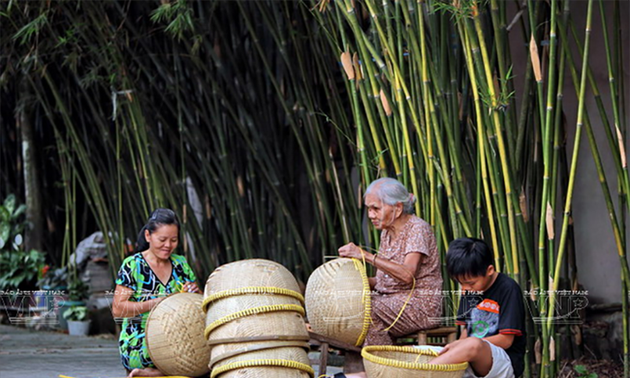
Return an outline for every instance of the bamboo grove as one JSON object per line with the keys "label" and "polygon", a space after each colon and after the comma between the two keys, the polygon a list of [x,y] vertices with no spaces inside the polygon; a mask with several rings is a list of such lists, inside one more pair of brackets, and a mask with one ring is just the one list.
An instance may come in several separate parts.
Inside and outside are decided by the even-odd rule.
{"label": "bamboo grove", "polygon": [[[181,0],[156,2],[113,1],[103,2],[3,2],[0,17],[2,24],[2,96],[14,95],[16,109],[39,114],[40,137],[49,139],[65,214],[63,251],[66,257],[77,243],[82,200],[100,229],[107,230],[110,259],[115,267],[149,211],[158,206],[172,207],[183,217],[184,247],[201,277],[223,262],[261,256],[283,263],[303,279],[342,243],[353,241],[372,249],[378,246],[378,234],[365,228],[360,194],[367,184],[380,176],[398,177],[418,198],[416,213],[433,225],[443,254],[450,240],[463,236],[483,237],[493,247],[497,266],[531,292],[528,306],[539,321],[528,323],[528,376],[552,377],[558,370],[561,333],[574,344],[580,328],[555,325],[555,293],[561,289],[579,289],[571,215],[578,159],[593,159],[615,239],[617,255],[621,268],[625,374],[628,378],[630,277],[626,254],[626,219],[630,184],[626,164],[627,117],[624,94],[620,1],[422,1],[324,0],[320,2],[186,2]],[[609,87],[599,89],[591,66],[594,59],[605,59]],[[612,154],[617,177],[606,177],[601,154]],[[605,56],[589,56],[591,43],[605,43]],[[598,145],[593,127],[603,128],[608,144]],[[577,98],[577,106],[565,108],[564,95]],[[595,100],[597,113],[587,113],[587,99]],[[574,8],[586,16],[584,23],[573,20]],[[590,155],[580,154],[582,143],[588,144]],[[2,159],[9,162],[10,149],[4,149]],[[3,126],[3,138],[12,126]]]}

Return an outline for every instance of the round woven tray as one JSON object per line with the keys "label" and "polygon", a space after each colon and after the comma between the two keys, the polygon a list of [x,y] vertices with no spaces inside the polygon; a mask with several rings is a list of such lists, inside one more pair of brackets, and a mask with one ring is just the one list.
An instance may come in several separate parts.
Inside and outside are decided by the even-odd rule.
{"label": "round woven tray", "polygon": [[362,345],[371,321],[371,313],[370,290],[368,279],[362,262],[356,259],[340,258],[328,262],[320,266],[311,275],[307,283],[305,295],[305,303],[308,320],[314,332],[329,337],[357,346]]}
{"label": "round woven tray", "polygon": [[436,351],[405,346],[368,346],[363,348],[361,355],[362,355],[367,376],[371,378],[461,378],[468,366],[468,363],[440,365],[427,364],[438,355]]}
{"label": "round woven tray", "polygon": [[274,312],[273,309],[277,309],[286,308],[286,310],[294,309],[295,312],[302,313],[304,310],[301,302],[295,298],[281,295],[255,295],[238,295],[231,297],[227,297],[213,302],[208,306],[208,310],[205,317],[206,324],[209,325],[226,318],[231,315],[253,309],[258,309],[251,312],[265,313],[263,312]]}
{"label": "round woven tray", "polygon": [[223,359],[215,363],[212,368],[211,378],[217,377],[224,378],[238,377],[239,378],[275,378],[279,377],[298,378],[314,377],[314,371],[311,367],[307,352],[303,347],[287,346],[281,346],[274,348],[265,348],[236,355],[236,356]]}
{"label": "round woven tray", "polygon": [[202,295],[193,293],[178,293],[168,297],[154,307],[147,318],[146,329],[146,340],[148,352],[156,367],[165,375],[199,376],[205,374],[209,371],[208,364],[210,353],[210,349],[203,335],[205,323],[203,311],[201,309]]}
{"label": "round woven tray", "polygon": [[264,341],[256,341],[216,345],[212,348],[209,366],[211,368],[216,364],[228,358],[232,358],[241,354],[251,353],[252,352],[278,348],[281,347],[298,347],[308,351],[311,346],[305,341],[294,341],[272,340],[270,341],[266,340]]}
{"label": "round woven tray", "polygon": [[251,339],[261,339],[272,340],[276,339],[291,340],[300,340],[304,341],[309,339],[308,333],[303,316],[299,312],[288,310],[290,311],[276,311],[240,317],[225,323],[212,329],[207,326],[204,332],[210,344],[227,343],[234,342],[234,340]]}

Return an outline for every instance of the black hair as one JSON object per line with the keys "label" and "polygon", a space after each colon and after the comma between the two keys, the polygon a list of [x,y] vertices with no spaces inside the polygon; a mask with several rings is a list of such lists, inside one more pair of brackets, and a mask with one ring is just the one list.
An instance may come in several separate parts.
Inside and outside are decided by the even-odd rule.
{"label": "black hair", "polygon": [[450,243],[446,257],[446,261],[447,271],[450,277],[456,279],[460,277],[478,277],[485,276],[489,266],[494,265],[494,256],[489,246],[484,241],[480,239],[464,237],[454,240]]}
{"label": "black hair", "polygon": [[158,208],[152,212],[147,222],[139,232],[136,244],[135,252],[141,252],[149,249],[149,244],[146,239],[145,233],[146,229],[151,234],[161,226],[166,225],[176,225],[179,232],[180,224],[178,218],[173,210],[164,208]]}

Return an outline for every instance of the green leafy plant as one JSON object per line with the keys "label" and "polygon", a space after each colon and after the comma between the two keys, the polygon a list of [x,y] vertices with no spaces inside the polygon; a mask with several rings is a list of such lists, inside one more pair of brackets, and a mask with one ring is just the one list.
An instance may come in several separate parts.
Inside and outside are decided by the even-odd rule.
{"label": "green leafy plant", "polygon": [[598,374],[591,372],[589,372],[585,365],[575,365],[574,368],[575,373],[578,374],[576,378],[598,378]]}
{"label": "green leafy plant", "polygon": [[68,274],[67,267],[62,267],[64,268],[49,269],[37,283],[37,286],[43,289],[67,289],[67,284]]}
{"label": "green leafy plant", "polygon": [[30,289],[35,287],[35,283],[40,269],[45,263],[44,253],[35,250],[23,251],[23,232],[26,226],[26,222],[21,217],[27,208],[24,204],[18,205],[15,195],[9,194],[0,206],[0,290],[21,288],[24,289]]}
{"label": "green leafy plant", "polygon": [[65,319],[69,321],[83,321],[88,320],[88,316],[87,307],[85,306],[72,306],[63,313],[64,320]]}
{"label": "green leafy plant", "polygon": [[70,301],[82,301],[88,298],[89,294],[89,287],[87,283],[86,283],[78,277],[75,277],[69,281],[68,286],[68,293]]}
{"label": "green leafy plant", "polygon": [[9,250],[18,250],[22,244],[23,238],[22,233],[26,225],[26,222],[20,220],[20,216],[25,212],[26,208],[24,204],[18,206],[17,203],[16,198],[13,194],[9,194],[5,199],[2,205],[0,205],[0,251]]}
{"label": "green leafy plant", "polygon": [[15,251],[0,251],[0,289],[3,290],[19,288],[26,289],[31,289],[35,287],[35,280],[37,277],[39,267],[45,263],[44,254],[35,250],[31,250],[28,252],[19,250]]}

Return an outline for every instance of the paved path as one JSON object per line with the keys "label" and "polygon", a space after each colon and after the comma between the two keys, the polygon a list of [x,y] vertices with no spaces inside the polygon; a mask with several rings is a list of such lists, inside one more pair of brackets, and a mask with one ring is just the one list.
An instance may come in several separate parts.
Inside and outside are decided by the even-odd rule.
{"label": "paved path", "polygon": [[116,340],[111,335],[110,338],[73,336],[60,333],[30,330],[12,326],[0,325],[0,378],[57,378],[60,374],[78,378],[105,378],[124,377],[125,373],[120,362]]}
{"label": "paved path", "polygon": [[[71,336],[60,333],[30,330],[12,326],[0,325],[0,378],[57,378],[62,375],[78,378],[113,378],[124,377],[125,373],[120,362],[116,340],[111,335],[106,338],[98,336],[93,337]],[[329,367],[327,373],[332,374],[342,371],[338,368]],[[315,377],[319,376],[317,366],[313,366],[317,373]],[[315,354],[310,358],[318,358]]]}

